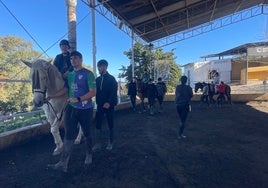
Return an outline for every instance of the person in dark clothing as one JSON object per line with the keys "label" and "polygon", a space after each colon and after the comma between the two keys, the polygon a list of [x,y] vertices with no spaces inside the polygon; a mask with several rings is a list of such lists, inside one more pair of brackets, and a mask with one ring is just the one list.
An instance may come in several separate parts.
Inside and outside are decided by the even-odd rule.
{"label": "person in dark clothing", "polygon": [[215,101],[213,97],[215,94],[215,83],[214,85],[213,81],[210,83],[208,83],[208,89],[209,101],[211,104],[215,104]]}
{"label": "person in dark clothing", "polygon": [[209,106],[209,96],[208,92],[209,92],[208,84],[204,82],[202,83],[203,85],[202,94],[200,100],[201,104],[200,102],[200,106],[202,103],[208,104],[206,105]]}
{"label": "person in dark clothing", "polygon": [[182,76],[180,80],[181,82],[181,84],[176,86],[175,95],[175,99],[176,109],[178,114],[180,118],[179,129],[178,134],[178,138],[186,138],[185,134],[184,136],[183,134],[187,117],[190,110],[190,101],[193,96],[193,92],[191,87],[187,85],[186,86],[187,81],[187,77],[186,76]]}
{"label": "person in dark clothing", "polygon": [[64,40],[66,39],[62,40],[61,40],[59,45],[62,53],[57,55],[54,60],[53,64],[57,67],[58,71],[62,74],[62,76],[66,81],[67,84],[67,77],[69,73],[73,71],[73,67],[70,60],[70,55],[69,51],[70,47],[68,40]]}
{"label": "person in dark clothing", "polygon": [[133,80],[128,84],[128,94],[130,97],[131,102],[133,110],[136,111],[136,99],[137,91],[136,78],[131,79]]}
{"label": "person in dark clothing", "polygon": [[100,76],[96,78],[96,102],[97,106],[96,119],[96,138],[97,142],[96,143],[93,147],[93,151],[95,151],[101,148],[100,140],[101,136],[101,129],[102,121],[104,117],[104,113],[106,116],[109,128],[109,135],[108,144],[106,148],[108,150],[112,150],[113,146],[114,134],[113,130],[114,124],[114,109],[117,104],[117,89],[118,85],[117,82],[113,76],[108,73],[107,69],[108,65],[107,61],[103,59],[103,60],[98,61],[97,65]]}
{"label": "person in dark clothing", "polygon": [[147,93],[148,101],[150,109],[150,114],[153,115],[154,113],[154,105],[157,94],[157,89],[155,84],[154,83],[153,79],[150,78],[149,81],[147,88]]}
{"label": "person in dark clothing", "polygon": [[156,85],[157,91],[157,100],[159,105],[159,109],[158,112],[161,113],[163,109],[163,104],[162,106],[164,98],[164,97],[167,91],[167,88],[165,83],[163,82],[161,76],[160,78],[159,76],[158,81]]}

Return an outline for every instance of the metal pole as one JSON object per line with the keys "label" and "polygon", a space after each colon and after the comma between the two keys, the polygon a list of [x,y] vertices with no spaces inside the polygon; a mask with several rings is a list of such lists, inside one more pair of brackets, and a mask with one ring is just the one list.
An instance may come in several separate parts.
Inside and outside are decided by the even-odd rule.
{"label": "metal pole", "polygon": [[135,72],[133,71],[135,71],[134,56],[134,33],[132,29],[132,36],[131,34],[132,38],[131,36],[132,41],[132,45],[131,43],[132,47],[131,51],[132,55],[131,59],[132,69],[132,78],[136,77],[135,76]]}
{"label": "metal pole", "polygon": [[246,59],[246,67],[245,80],[246,86],[248,83],[248,50],[247,48]]}
{"label": "metal pole", "polygon": [[92,21],[92,45],[93,53],[92,51],[93,59],[93,72],[96,78],[97,75],[96,66],[96,40],[95,36],[96,38],[95,33],[95,8],[94,10],[95,4],[95,0],[89,0],[91,1],[90,6],[91,4]]}
{"label": "metal pole", "polygon": [[153,68],[152,63],[152,51],[153,45],[151,42],[149,45],[150,59],[150,78],[153,78],[153,74],[152,76],[153,73],[153,69],[152,71]]}

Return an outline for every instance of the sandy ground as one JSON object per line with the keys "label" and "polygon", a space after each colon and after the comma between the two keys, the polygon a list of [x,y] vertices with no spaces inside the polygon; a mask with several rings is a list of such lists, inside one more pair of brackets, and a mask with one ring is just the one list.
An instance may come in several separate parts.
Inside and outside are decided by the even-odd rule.
{"label": "sandy ground", "polygon": [[[189,116],[185,132],[187,138],[178,140],[176,134],[178,123],[178,116],[173,102],[166,102],[164,112],[151,116],[147,113],[134,112],[130,109],[119,111],[115,114],[115,143],[113,151],[107,151],[104,147],[101,151],[94,153],[92,166],[86,168],[83,163],[85,155],[83,144],[75,146],[69,165],[69,172],[66,174],[48,169],[47,164],[57,162],[60,157],[51,155],[54,147],[51,134],[42,137],[9,149],[0,152],[0,188],[18,187],[22,188],[41,187],[72,188],[77,187],[112,188],[151,188],[175,187],[204,188],[228,188],[232,187],[239,188],[263,188],[268,187],[268,111],[267,102],[236,103],[232,105],[224,105],[221,109],[215,106],[209,107],[192,102],[192,110]],[[106,145],[106,139],[107,129],[104,130],[103,144]]]}

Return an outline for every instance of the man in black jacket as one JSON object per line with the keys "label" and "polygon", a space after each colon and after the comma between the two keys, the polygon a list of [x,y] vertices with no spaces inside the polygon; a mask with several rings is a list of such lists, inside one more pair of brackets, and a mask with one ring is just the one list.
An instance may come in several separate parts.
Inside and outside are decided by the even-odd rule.
{"label": "man in black jacket", "polygon": [[118,85],[117,82],[113,76],[108,73],[107,69],[108,65],[107,61],[103,59],[103,60],[98,61],[97,65],[100,76],[96,78],[96,102],[97,106],[96,119],[97,123],[96,124],[96,139],[97,141],[94,147],[93,146],[93,151],[97,151],[96,150],[101,148],[100,140],[101,134],[101,129],[102,121],[104,117],[104,113],[106,116],[109,128],[109,135],[108,144],[106,148],[108,150],[112,150],[113,146],[113,138],[114,116],[114,109],[117,103],[117,89]]}

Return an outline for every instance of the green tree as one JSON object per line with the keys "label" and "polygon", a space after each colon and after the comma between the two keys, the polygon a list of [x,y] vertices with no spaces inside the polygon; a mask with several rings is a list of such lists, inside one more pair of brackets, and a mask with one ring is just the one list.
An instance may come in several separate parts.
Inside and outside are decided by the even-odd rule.
{"label": "green tree", "polygon": [[[4,37],[0,37],[0,78],[8,80],[4,82],[0,81],[0,104],[8,106],[9,109],[16,109],[16,111],[22,111],[30,105],[32,99],[31,84],[28,82],[22,82],[22,80],[29,80],[29,73],[30,69],[25,65],[21,61],[21,59],[28,60],[32,60],[36,58],[40,57],[40,53],[33,50],[33,43],[27,42],[22,39],[18,37],[12,36],[6,36]],[[18,80],[21,82],[10,82],[13,80]]]}
{"label": "green tree", "polygon": [[[176,58],[173,52],[174,51],[169,52],[165,52],[164,53],[162,49],[157,49],[153,51],[151,51],[149,46],[143,46],[143,45],[139,43],[135,43],[134,46],[134,66],[135,64],[134,73],[135,77],[141,77],[145,69],[150,70],[148,71],[152,72],[151,77],[154,78],[158,75],[155,75],[156,71],[155,72],[157,62],[161,61],[166,64],[166,67],[169,67],[167,72],[168,76],[167,85],[168,92],[173,92],[175,87],[178,83],[180,77],[181,77],[182,73],[181,69],[177,64],[175,60]],[[132,80],[132,66],[131,64],[128,66],[122,66],[120,70],[123,72],[119,75],[123,78],[128,81]],[[131,48],[129,51],[125,51],[124,54],[131,60],[132,55]],[[152,62],[152,66],[150,66],[150,62]],[[152,70],[149,69],[152,68]]]}
{"label": "green tree", "polygon": [[[141,77],[143,72],[144,72],[144,69],[149,70],[150,70],[150,52],[148,46],[144,46],[140,43],[135,43],[134,46],[134,60],[135,68],[134,73],[135,77]],[[128,65],[130,66],[122,66],[120,70],[122,71],[121,76],[121,78],[125,78],[128,82],[129,81],[132,79],[132,65]],[[129,51],[125,51],[124,54],[125,55],[131,60],[132,54],[131,48]]]}

